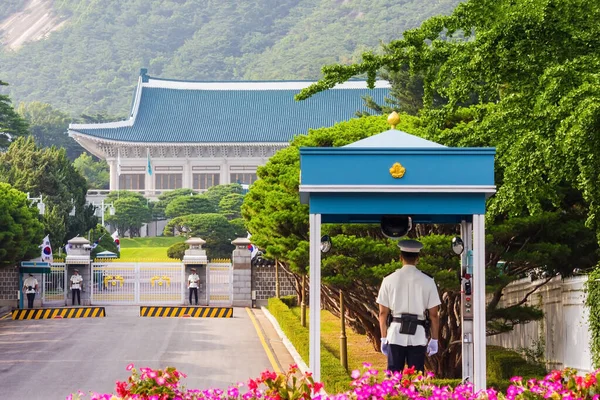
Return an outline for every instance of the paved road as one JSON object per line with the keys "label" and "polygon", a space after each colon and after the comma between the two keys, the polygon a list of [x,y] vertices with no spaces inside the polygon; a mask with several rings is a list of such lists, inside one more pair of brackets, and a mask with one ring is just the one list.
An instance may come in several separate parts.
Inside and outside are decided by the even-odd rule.
{"label": "paved road", "polygon": [[236,308],[232,319],[188,318],[139,318],[139,307],[106,307],[107,318],[14,321],[0,319],[0,399],[30,400],[45,399],[62,399],[79,389],[83,391],[113,392],[115,380],[125,380],[130,374],[124,369],[131,361],[138,367],[160,368],[173,365],[189,376],[182,381],[186,387],[203,389],[210,387],[225,388],[232,384],[257,376],[266,369],[273,369],[261,344],[255,329],[245,309]]}

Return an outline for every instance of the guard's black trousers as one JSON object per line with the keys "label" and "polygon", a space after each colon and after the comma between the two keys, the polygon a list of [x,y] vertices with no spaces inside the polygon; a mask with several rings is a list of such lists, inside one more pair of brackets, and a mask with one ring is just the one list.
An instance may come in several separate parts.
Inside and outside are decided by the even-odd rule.
{"label": "guard's black trousers", "polygon": [[29,309],[33,308],[35,296],[35,293],[27,293],[28,307]]}
{"label": "guard's black trousers", "polygon": [[81,305],[80,293],[80,289],[72,289],[72,305],[75,305],[75,297],[77,297],[77,301],[78,305]]}
{"label": "guard's black trousers", "polygon": [[424,367],[426,351],[427,346],[403,346],[392,344],[390,344],[390,352],[388,356],[388,370],[395,372],[400,372],[404,370],[405,366],[410,367],[414,366],[416,371],[424,371]]}
{"label": "guard's black trousers", "polygon": [[198,288],[189,288],[189,302],[191,306],[192,304],[192,295],[194,295],[195,299],[195,305],[198,305]]}

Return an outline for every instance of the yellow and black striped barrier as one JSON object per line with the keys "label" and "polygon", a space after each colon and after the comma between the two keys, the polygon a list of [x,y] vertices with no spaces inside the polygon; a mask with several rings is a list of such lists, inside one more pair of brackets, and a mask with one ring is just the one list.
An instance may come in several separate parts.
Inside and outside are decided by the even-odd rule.
{"label": "yellow and black striped barrier", "polygon": [[233,308],[229,307],[192,307],[178,306],[164,307],[158,306],[154,307],[150,306],[140,306],[140,317],[192,317],[196,318],[200,317],[207,318],[233,318]]}
{"label": "yellow and black striped barrier", "polygon": [[12,320],[18,320],[43,319],[81,318],[90,318],[105,317],[106,315],[104,307],[64,307],[62,308],[53,308],[31,309],[20,309],[12,311]]}

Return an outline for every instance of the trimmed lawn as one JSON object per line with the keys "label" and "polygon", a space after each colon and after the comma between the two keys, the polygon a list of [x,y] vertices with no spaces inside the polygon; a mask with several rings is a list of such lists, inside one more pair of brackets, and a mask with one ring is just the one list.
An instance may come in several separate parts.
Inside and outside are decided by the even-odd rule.
{"label": "trimmed lawn", "polygon": [[[382,371],[387,370],[387,359],[383,354],[375,350],[365,335],[357,334],[346,324],[348,367],[350,371],[357,369],[361,370],[363,362],[371,363],[375,369]],[[336,317],[327,310],[321,310],[321,339],[324,346],[333,354],[339,358],[340,350],[340,338],[341,332],[340,319]],[[300,319],[301,307],[294,307],[290,310]],[[309,312],[307,307],[307,327],[309,327]]]}
{"label": "trimmed lawn", "polygon": [[[121,248],[120,257],[119,261],[132,261],[155,260],[163,260],[167,259],[167,251],[168,247],[135,247],[131,248]],[[178,262],[181,260],[173,259],[174,262]]]}
{"label": "trimmed lawn", "polygon": [[[164,237],[154,237],[132,238],[120,238],[121,252],[126,248],[167,248],[176,243],[182,242],[186,240],[186,238],[182,236],[170,237],[162,236]],[[166,249],[164,255],[166,258]]]}

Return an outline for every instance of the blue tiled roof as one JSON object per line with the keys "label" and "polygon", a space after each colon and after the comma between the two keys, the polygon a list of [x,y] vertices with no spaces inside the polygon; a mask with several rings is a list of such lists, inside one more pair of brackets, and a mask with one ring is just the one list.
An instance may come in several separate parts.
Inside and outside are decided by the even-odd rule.
{"label": "blue tiled roof", "polygon": [[136,120],[132,126],[108,128],[104,127],[91,127],[72,129],[77,132],[104,139],[130,142],[217,143],[272,142],[289,142],[295,135],[307,133],[308,129],[326,127],[354,117],[357,110],[368,111],[361,96],[369,95],[378,103],[384,103],[384,98],[390,94],[388,88],[367,89],[334,89],[319,93],[306,100],[298,102],[293,98],[300,90],[208,90],[143,87],[140,105]]}

